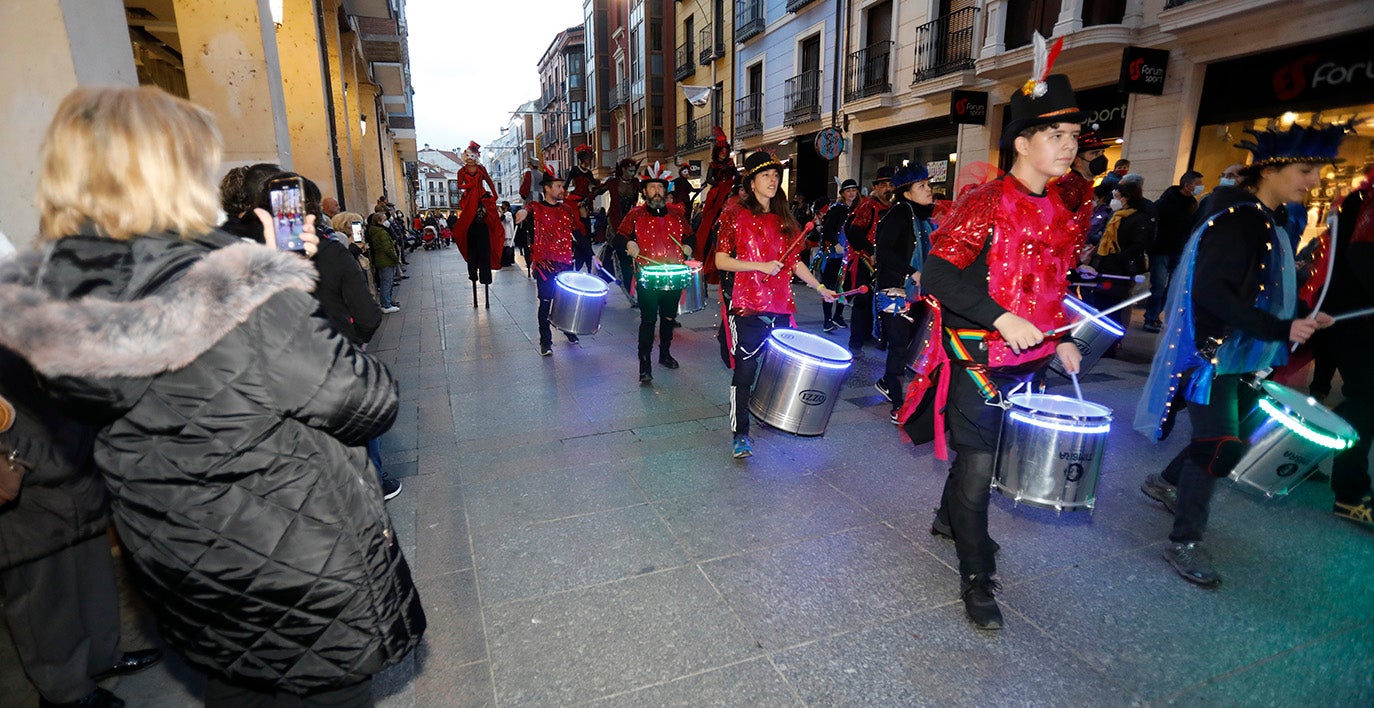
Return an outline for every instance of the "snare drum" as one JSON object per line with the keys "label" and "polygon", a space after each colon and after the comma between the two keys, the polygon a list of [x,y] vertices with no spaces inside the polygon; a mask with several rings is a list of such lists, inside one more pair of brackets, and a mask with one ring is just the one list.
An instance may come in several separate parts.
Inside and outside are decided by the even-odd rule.
{"label": "snare drum", "polygon": [[705,308],[706,293],[705,282],[701,274],[703,265],[701,261],[689,260],[684,263],[692,271],[687,285],[684,289],[679,309],[680,313],[689,313],[698,311]]}
{"label": "snare drum", "polygon": [[641,267],[638,271],[637,280],[639,287],[647,290],[668,292],[686,289],[692,278],[692,271],[687,265],[677,264],[653,264]]}
{"label": "snare drum", "polygon": [[561,331],[576,335],[593,334],[598,331],[601,315],[607,300],[608,289],[604,281],[589,274],[569,271],[556,275],[550,323]]}
{"label": "snare drum", "polygon": [[823,435],[852,361],[852,356],[848,350],[823,337],[791,329],[777,329],[772,332],[766,342],[756,382],[751,393],[749,408],[752,413],[769,426],[798,435],[809,436]]}
{"label": "snare drum", "polygon": [[1094,509],[1097,482],[1112,418],[1112,410],[1096,403],[1050,394],[1020,393],[1009,397],[1002,421],[992,486],[1015,501],[1058,511]]}
{"label": "snare drum", "polygon": [[[1118,323],[1108,318],[1102,318],[1097,320],[1080,324],[1068,332],[1066,341],[1072,342],[1083,355],[1078,376],[1084,376],[1107,350],[1123,337],[1125,332]],[[1098,314],[1098,310],[1072,296],[1066,295],[1063,304],[1071,322],[1082,322],[1088,318]],[[1049,365],[1052,370],[1067,378],[1068,374],[1063,369],[1058,357],[1054,357]]]}
{"label": "snare drum", "polygon": [[1351,425],[1311,397],[1272,381],[1265,381],[1260,384],[1260,396],[1254,409],[1241,423],[1240,436],[1248,441],[1249,447],[1229,476],[1236,483],[1264,493],[1268,497],[1286,495],[1323,462],[1337,453],[1355,445],[1359,436]]}

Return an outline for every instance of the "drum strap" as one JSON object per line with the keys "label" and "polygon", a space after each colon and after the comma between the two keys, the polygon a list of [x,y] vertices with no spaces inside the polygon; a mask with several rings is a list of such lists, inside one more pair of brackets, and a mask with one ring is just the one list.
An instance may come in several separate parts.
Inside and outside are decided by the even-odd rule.
{"label": "drum strap", "polygon": [[987,373],[987,366],[975,361],[968,348],[970,344],[979,345],[989,334],[988,330],[947,328],[945,330],[951,350],[954,355],[954,362],[962,368],[977,386],[981,395],[988,401],[996,401],[1000,395],[998,388]]}

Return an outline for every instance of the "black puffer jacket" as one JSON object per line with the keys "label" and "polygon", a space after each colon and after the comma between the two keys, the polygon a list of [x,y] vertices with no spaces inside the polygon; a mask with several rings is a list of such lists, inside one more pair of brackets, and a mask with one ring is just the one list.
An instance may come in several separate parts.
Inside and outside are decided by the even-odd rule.
{"label": "black puffer jacket", "polygon": [[0,507],[0,570],[35,560],[104,533],[110,522],[106,491],[91,459],[95,428],[60,413],[39,388],[34,372],[22,358],[0,346],[0,394],[14,406],[17,415],[12,428],[0,434],[0,456],[13,451],[27,466],[18,497]]}
{"label": "black puffer jacket", "polygon": [[399,660],[418,642],[425,625],[419,600],[385,512],[377,480],[361,444],[390,427],[399,405],[395,383],[383,366],[352,346],[315,312],[313,267],[301,258],[217,234],[195,243],[159,235],[120,242],[83,234],[53,243],[49,251],[0,263],[0,343],[22,353],[47,380],[48,387],[65,405],[101,420],[94,456],[111,493],[113,516],[168,641],[193,663],[231,681],[301,693],[354,683]]}

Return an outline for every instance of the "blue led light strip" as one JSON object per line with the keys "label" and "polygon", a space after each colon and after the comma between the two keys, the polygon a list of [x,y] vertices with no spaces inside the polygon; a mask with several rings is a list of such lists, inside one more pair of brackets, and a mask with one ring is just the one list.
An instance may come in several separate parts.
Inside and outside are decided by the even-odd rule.
{"label": "blue led light strip", "polygon": [[1336,450],[1343,450],[1353,446],[1355,441],[1327,434],[1314,430],[1306,425],[1303,421],[1293,416],[1286,411],[1276,406],[1268,400],[1261,398],[1258,406],[1286,428],[1308,441],[1326,448]]}
{"label": "blue led light strip", "polygon": [[1066,432],[1089,434],[1103,434],[1110,432],[1110,422],[1098,424],[1084,424],[1078,425],[1034,418],[1012,410],[1009,415],[1012,420],[1025,423],[1032,426]]}

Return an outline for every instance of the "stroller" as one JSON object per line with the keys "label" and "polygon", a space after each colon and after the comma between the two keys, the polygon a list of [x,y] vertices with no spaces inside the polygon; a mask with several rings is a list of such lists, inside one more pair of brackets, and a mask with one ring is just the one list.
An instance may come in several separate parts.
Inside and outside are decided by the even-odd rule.
{"label": "stroller", "polygon": [[441,246],[442,241],[435,228],[431,226],[426,226],[422,233],[422,242],[424,250],[433,250]]}

